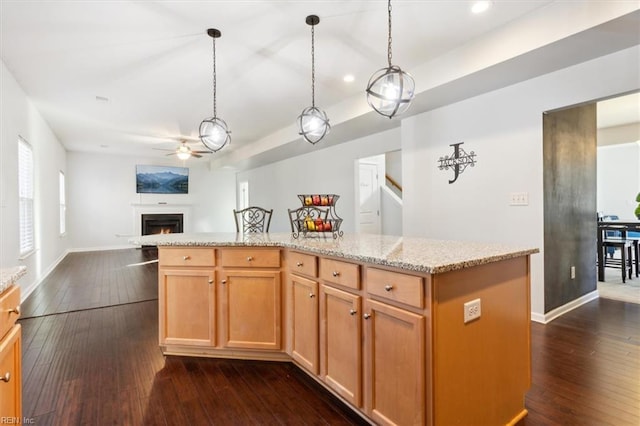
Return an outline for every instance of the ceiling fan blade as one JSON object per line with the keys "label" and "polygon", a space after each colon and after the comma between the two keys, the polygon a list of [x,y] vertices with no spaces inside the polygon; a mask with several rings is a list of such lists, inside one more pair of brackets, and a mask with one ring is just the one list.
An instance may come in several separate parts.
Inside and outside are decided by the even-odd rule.
{"label": "ceiling fan blade", "polygon": [[174,149],[170,149],[156,148],[151,148],[155,150],[168,151],[175,151]]}
{"label": "ceiling fan blade", "polygon": [[211,151],[197,151],[193,150],[190,152],[198,154],[213,154],[213,152]]}
{"label": "ceiling fan blade", "polygon": [[202,156],[196,153],[192,152],[191,155],[193,157],[197,158],[201,158]]}

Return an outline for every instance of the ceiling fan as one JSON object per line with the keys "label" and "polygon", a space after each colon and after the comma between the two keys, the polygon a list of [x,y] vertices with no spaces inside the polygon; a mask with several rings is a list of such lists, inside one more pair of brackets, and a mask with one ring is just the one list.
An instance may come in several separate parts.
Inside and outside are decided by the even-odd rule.
{"label": "ceiling fan", "polygon": [[206,151],[194,150],[187,144],[187,140],[181,140],[177,148],[172,150],[168,149],[157,148],[153,148],[157,150],[169,151],[173,151],[165,155],[169,156],[176,155],[180,160],[185,160],[191,157],[200,158],[202,157],[202,154],[210,154],[214,152],[210,151]]}

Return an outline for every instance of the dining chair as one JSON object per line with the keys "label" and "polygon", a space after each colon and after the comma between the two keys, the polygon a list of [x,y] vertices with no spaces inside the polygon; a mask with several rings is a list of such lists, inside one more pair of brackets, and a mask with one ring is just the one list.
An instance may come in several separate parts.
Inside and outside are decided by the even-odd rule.
{"label": "dining chair", "polygon": [[261,233],[269,231],[270,223],[273,209],[268,210],[261,207],[251,206],[240,210],[233,209],[236,228],[236,232],[249,233]]}

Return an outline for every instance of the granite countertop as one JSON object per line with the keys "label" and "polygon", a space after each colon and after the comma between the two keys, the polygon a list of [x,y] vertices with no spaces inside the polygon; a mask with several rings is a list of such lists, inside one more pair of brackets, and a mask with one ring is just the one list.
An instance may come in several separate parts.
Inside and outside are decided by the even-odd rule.
{"label": "granite countertop", "polygon": [[329,233],[327,236],[293,238],[290,233],[241,234],[231,233],[185,233],[183,234],[160,234],[143,236],[129,240],[133,244],[159,246],[205,246],[209,247],[234,246],[265,246],[282,247],[369,263],[399,268],[412,271],[436,274],[532,254],[540,252],[537,248],[491,243],[439,240],[372,234],[347,234],[334,240]]}
{"label": "granite countertop", "polygon": [[26,274],[26,266],[16,266],[9,268],[4,268],[0,269],[0,293],[4,292],[4,291],[18,279]]}

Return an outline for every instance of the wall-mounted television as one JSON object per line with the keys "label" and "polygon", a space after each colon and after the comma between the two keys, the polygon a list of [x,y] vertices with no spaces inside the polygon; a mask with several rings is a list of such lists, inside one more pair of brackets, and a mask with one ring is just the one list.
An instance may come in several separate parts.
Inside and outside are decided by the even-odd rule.
{"label": "wall-mounted television", "polygon": [[136,193],[143,193],[166,194],[188,194],[188,183],[189,169],[185,167],[164,166],[144,165],[136,165]]}

